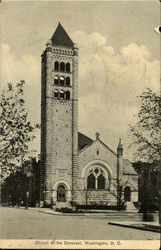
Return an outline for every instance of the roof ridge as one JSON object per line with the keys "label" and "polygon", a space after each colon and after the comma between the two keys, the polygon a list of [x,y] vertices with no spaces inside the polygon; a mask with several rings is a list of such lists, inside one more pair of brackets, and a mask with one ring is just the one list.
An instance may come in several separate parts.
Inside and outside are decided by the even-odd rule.
{"label": "roof ridge", "polygon": [[101,139],[97,139],[96,141],[95,139],[95,142],[98,141],[101,143],[107,148],[115,155],[117,155],[111,148],[104,143]]}

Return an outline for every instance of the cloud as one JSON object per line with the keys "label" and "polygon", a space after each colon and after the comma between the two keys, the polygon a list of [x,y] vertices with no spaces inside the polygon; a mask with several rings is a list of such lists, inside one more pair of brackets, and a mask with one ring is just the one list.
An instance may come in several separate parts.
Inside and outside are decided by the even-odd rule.
{"label": "cloud", "polygon": [[[142,44],[132,43],[125,47],[122,47],[118,53],[113,46],[108,46],[108,42],[102,35],[97,32],[88,34],[82,31],[77,31],[72,34],[73,40],[79,42],[79,130],[92,137],[98,129],[101,134],[101,139],[115,150],[118,142],[118,138],[122,136],[126,148],[128,124],[133,121],[133,115],[137,113],[139,102],[138,104],[137,96],[148,87],[152,88],[155,92],[159,91],[160,67],[159,61],[151,60],[151,55],[149,50]],[[27,106],[30,112],[31,118],[36,122],[40,121],[40,73],[40,58],[41,50],[39,56],[23,53],[20,59],[15,57],[7,44],[2,44],[1,51],[2,57],[1,78],[4,84],[11,81],[16,82],[22,79],[26,80],[26,88],[25,93]]]}
{"label": "cloud", "polygon": [[31,118],[35,120],[36,123],[39,119],[39,112],[35,117],[35,112],[40,110],[40,79],[41,75],[40,70],[40,59],[32,55],[26,53],[22,54],[21,58],[17,58],[12,52],[7,44],[2,43],[1,46],[1,79],[1,88],[4,89],[6,88],[8,82],[16,83],[21,80],[25,80],[26,84],[25,85],[25,96],[27,108],[29,110],[29,114]]}
{"label": "cloud", "polygon": [[134,119],[133,115],[137,113],[139,105],[137,96],[148,87],[157,92],[159,91],[160,67],[159,61],[152,61],[150,51],[143,45],[132,43],[127,46],[120,49],[118,54],[112,46],[108,46],[105,38],[98,33],[87,34],[81,31],[78,31],[72,34],[74,39],[78,41],[80,49],[79,54],[79,126],[81,130],[91,136],[98,130],[101,132],[103,140],[115,149],[116,149],[118,138],[121,137],[126,141],[128,140],[127,134],[128,126]]}
{"label": "cloud", "polygon": [[[19,57],[19,59],[15,57],[7,44],[2,43],[1,46],[1,81],[1,89],[5,89],[7,86],[7,82],[11,82],[15,84],[21,80],[25,80],[24,97],[26,101],[26,108],[28,112],[28,116],[30,120],[34,123],[36,123],[40,122],[40,76],[41,78],[40,71],[40,59],[33,56],[29,54],[24,53],[20,59]],[[38,152],[40,151],[40,135],[39,131],[36,131],[36,138],[30,145],[32,149],[37,148]]]}
{"label": "cloud", "polygon": [[22,54],[21,58],[16,58],[16,56],[13,56],[13,54],[10,48],[7,44],[2,43],[1,46],[1,56],[2,62],[1,66],[2,80],[3,80],[2,84],[4,85],[7,83],[5,82],[15,81],[19,81],[20,79],[24,79],[27,81],[34,81],[32,82],[38,81],[39,78],[40,80],[40,62],[39,58],[35,58],[35,57],[29,54],[23,53],[25,54]]}

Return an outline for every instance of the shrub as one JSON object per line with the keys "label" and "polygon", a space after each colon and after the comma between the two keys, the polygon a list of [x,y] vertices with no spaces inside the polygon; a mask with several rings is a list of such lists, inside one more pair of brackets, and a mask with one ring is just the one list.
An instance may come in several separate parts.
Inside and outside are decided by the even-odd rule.
{"label": "shrub", "polygon": [[73,213],[74,211],[72,208],[64,207],[60,208],[56,208],[55,211],[63,213]]}

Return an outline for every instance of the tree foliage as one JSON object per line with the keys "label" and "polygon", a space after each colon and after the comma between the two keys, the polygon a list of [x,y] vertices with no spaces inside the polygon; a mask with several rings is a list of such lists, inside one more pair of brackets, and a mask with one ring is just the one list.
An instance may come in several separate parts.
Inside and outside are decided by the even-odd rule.
{"label": "tree foliage", "polygon": [[161,152],[161,138],[160,134],[161,130],[161,97],[148,88],[147,90],[140,95],[141,106],[139,111],[137,115],[137,121],[135,125],[131,126],[130,127],[131,134],[133,138],[132,141],[131,146],[135,146],[135,156],[137,160],[141,160],[147,162],[155,162],[159,164]]}
{"label": "tree foliage", "polygon": [[0,103],[0,144],[1,146],[0,155],[1,177],[3,178],[7,176],[10,172],[14,172],[19,165],[20,167],[25,156],[26,158],[31,153],[28,147],[28,143],[34,138],[33,132],[35,127],[28,120],[28,114],[25,108],[25,102],[23,96],[24,92],[23,90],[25,82],[21,81],[15,85],[11,83],[8,84],[8,89],[2,92]]}

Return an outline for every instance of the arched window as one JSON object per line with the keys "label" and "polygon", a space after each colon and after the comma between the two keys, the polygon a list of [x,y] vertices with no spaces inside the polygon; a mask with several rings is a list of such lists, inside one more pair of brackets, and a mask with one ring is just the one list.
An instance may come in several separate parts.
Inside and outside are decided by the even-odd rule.
{"label": "arched window", "polygon": [[66,86],[70,86],[70,77],[67,77],[66,80]]}
{"label": "arched window", "polygon": [[59,85],[59,78],[60,77],[56,76],[54,78],[54,83],[55,85]]}
{"label": "arched window", "polygon": [[91,170],[90,171],[87,178],[87,189],[105,189],[106,180],[104,175],[104,171],[99,167],[96,167]]}
{"label": "arched window", "polygon": [[124,201],[131,201],[131,189],[128,185],[126,188],[125,186],[124,193]]}
{"label": "arched window", "polygon": [[65,78],[61,76],[60,79],[60,85],[63,86],[65,85]]}
{"label": "arched window", "polygon": [[54,98],[59,98],[59,94],[58,90],[55,90],[54,93]]}
{"label": "arched window", "polygon": [[60,93],[60,99],[64,99],[64,91],[61,90]]}
{"label": "arched window", "polygon": [[97,188],[100,189],[105,189],[105,176],[104,178],[103,174],[100,174],[98,177],[98,184]]}
{"label": "arched window", "polygon": [[95,177],[92,173],[88,176],[87,181],[87,189],[95,189]]}
{"label": "arched window", "polygon": [[60,65],[60,71],[64,71],[63,72],[65,71],[65,66],[64,62],[61,62]]}
{"label": "arched window", "polygon": [[70,100],[70,91],[66,91],[66,100]]}
{"label": "arched window", "polygon": [[56,61],[55,64],[54,68],[57,72],[59,69],[59,62]]}
{"label": "arched window", "polygon": [[66,72],[70,72],[70,63],[67,63],[66,66]]}

